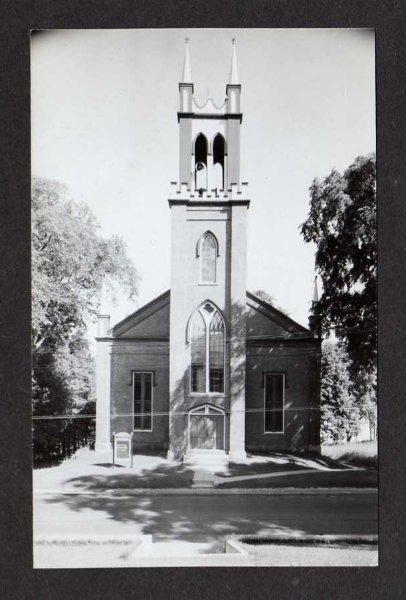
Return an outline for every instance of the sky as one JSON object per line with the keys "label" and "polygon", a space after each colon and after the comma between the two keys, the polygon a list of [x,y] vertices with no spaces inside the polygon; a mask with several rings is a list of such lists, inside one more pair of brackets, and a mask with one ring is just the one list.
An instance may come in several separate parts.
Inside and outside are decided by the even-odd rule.
{"label": "sky", "polygon": [[178,180],[178,85],[182,72],[185,36],[189,37],[192,76],[196,99],[200,104],[209,94],[218,105],[223,102],[231,58],[231,39],[236,38],[243,118],[241,134],[241,180],[249,183],[251,205],[248,214],[247,290],[265,290],[296,320],[306,326],[313,290],[315,246],[304,243],[298,229],[307,217],[309,206],[308,189],[314,177],[326,177],[333,167],[342,172],[358,156],[375,151],[375,41],[372,29],[125,29],[121,30],[53,30],[34,35],[31,48],[32,154],[32,175],[50,178],[66,184],[72,199],[86,202],[98,219],[103,236],[118,234],[124,239],[141,279],[136,303],[121,298],[115,307],[107,303],[103,309],[111,314],[113,324],[170,287],[170,235],[169,182]]}

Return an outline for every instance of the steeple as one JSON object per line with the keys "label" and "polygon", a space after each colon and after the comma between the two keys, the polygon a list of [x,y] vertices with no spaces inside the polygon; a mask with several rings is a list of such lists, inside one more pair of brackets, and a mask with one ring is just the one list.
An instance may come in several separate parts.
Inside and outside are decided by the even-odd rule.
{"label": "steeple", "polygon": [[186,113],[190,113],[192,110],[192,101],[194,89],[191,76],[190,60],[189,51],[189,38],[185,37],[185,51],[183,68],[182,79],[179,84],[180,102],[180,112]]}
{"label": "steeple", "polygon": [[240,100],[241,86],[239,82],[237,63],[236,51],[235,38],[232,38],[232,56],[231,65],[228,82],[226,87],[227,103],[227,112],[229,113],[240,114]]}
{"label": "steeple", "polygon": [[319,299],[318,294],[317,275],[315,275],[314,280],[312,303],[309,318],[309,328],[312,333],[316,337],[320,336],[320,324],[319,315],[315,312],[317,303]]}
{"label": "steeple", "polygon": [[182,83],[192,83],[191,73],[190,62],[189,48],[188,41],[189,43],[189,38],[185,37],[185,50],[184,63],[183,68]]}
{"label": "steeple", "polygon": [[239,83],[236,52],[235,38],[233,38],[232,41],[232,57],[228,83],[232,85],[238,85]]}
{"label": "steeple", "polygon": [[315,275],[314,280],[314,285],[312,302],[313,304],[317,303],[319,299],[318,296],[318,290],[317,279],[317,275]]}

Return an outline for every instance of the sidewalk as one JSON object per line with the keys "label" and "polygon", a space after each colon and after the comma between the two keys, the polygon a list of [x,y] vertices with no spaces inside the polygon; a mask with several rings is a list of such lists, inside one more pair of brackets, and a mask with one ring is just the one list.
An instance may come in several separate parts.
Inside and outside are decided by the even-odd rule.
{"label": "sidewalk", "polygon": [[159,456],[135,455],[133,467],[112,466],[110,454],[99,455],[83,447],[75,456],[55,467],[35,469],[33,477],[34,493],[77,493],[112,492],[116,491],[140,493],[236,493],[272,493],[278,490],[306,489],[310,490],[321,489],[325,491],[341,488],[354,489],[377,488],[377,472],[372,469],[357,469],[329,459],[276,454],[269,456],[249,456],[244,464],[233,464],[215,475],[215,488],[208,490],[191,489],[194,472],[192,468],[179,464],[174,464]]}

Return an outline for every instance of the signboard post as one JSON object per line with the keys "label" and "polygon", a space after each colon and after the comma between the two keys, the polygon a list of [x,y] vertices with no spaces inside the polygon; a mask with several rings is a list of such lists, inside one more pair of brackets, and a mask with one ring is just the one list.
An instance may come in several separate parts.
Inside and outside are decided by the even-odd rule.
{"label": "signboard post", "polygon": [[113,464],[116,465],[127,466],[132,467],[133,463],[133,459],[132,444],[133,433],[123,432],[113,433]]}

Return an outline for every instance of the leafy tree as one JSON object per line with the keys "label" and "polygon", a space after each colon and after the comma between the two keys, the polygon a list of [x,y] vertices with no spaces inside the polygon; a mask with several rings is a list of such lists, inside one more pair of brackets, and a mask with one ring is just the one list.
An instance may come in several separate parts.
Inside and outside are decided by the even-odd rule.
{"label": "leafy tree", "polygon": [[321,376],[321,437],[322,443],[336,443],[342,441],[350,441],[352,437],[358,434],[359,428],[360,411],[355,398],[351,390],[351,382],[349,372],[349,361],[348,356],[342,344],[327,341],[322,343]]}
{"label": "leafy tree", "polygon": [[[34,177],[32,189],[32,317],[33,377],[33,412],[35,416],[57,416],[94,413],[93,361],[89,348],[85,323],[92,319],[99,307],[101,286],[103,282],[111,298],[116,299],[118,290],[122,289],[130,299],[137,295],[138,276],[132,263],[127,255],[124,242],[116,236],[106,239],[99,234],[97,222],[86,204],[78,204],[68,198],[67,188],[57,182]],[[78,436],[86,440],[93,434],[94,423],[91,419],[77,420],[66,418],[54,418],[34,421],[34,459],[61,458],[77,448]]]}
{"label": "leafy tree", "polygon": [[352,393],[353,393],[360,411],[361,418],[367,420],[369,424],[370,433],[373,438],[376,437],[377,421],[377,372],[376,368],[369,372],[360,371],[352,374]]}
{"label": "leafy tree", "polygon": [[276,302],[274,297],[270,294],[264,290],[260,289],[257,290],[253,292],[255,296],[256,296],[265,302],[266,302],[281,312],[288,316],[289,316],[289,313],[285,309],[281,307],[276,305]]}
{"label": "leafy tree", "polygon": [[138,279],[135,269],[126,253],[125,243],[117,236],[105,239],[99,235],[96,221],[89,208],[84,204],[78,204],[67,198],[67,188],[57,182],[34,177],[32,191],[32,323],[34,348],[38,348],[46,341],[52,344],[68,338],[78,325],[82,326],[98,309],[100,287],[103,279],[111,296],[115,300],[117,287],[124,289],[130,299],[136,296]]}
{"label": "leafy tree", "polygon": [[342,175],[334,169],[324,180],[315,179],[310,188],[310,210],[307,220],[301,227],[301,232],[306,242],[316,243],[316,268],[322,280],[323,292],[318,302],[314,307],[314,314],[320,322],[322,333],[327,334],[333,327],[337,337],[344,342],[352,363],[352,369],[356,372],[360,370],[371,373],[376,365],[376,350],[377,288],[376,282],[377,260],[376,227],[376,194],[375,187],[376,173],[375,154],[357,158]]}

